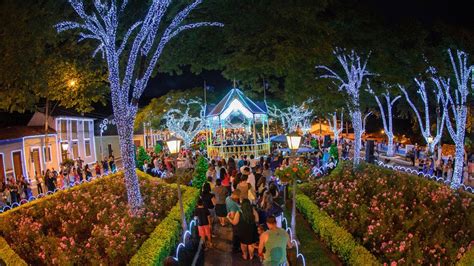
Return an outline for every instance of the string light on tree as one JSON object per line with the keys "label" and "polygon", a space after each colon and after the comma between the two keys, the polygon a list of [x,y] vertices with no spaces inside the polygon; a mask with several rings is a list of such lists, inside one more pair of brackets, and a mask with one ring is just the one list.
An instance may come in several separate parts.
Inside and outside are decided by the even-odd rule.
{"label": "string light on tree", "polygon": [[316,66],[317,69],[321,69],[327,72],[328,74],[321,75],[320,78],[324,78],[333,79],[339,90],[345,92],[349,97],[349,101],[346,103],[350,112],[350,116],[352,121],[352,125],[354,130],[354,166],[358,165],[360,161],[361,139],[363,131],[363,126],[362,115],[360,109],[360,89],[365,78],[374,74],[368,71],[366,67],[369,56],[365,60],[353,50],[348,54],[345,49],[337,48],[333,52],[343,69],[344,75],[340,75],[326,66]]}
{"label": "string light on tree", "polygon": [[135,171],[133,135],[134,122],[138,108],[138,102],[153,72],[165,46],[171,39],[183,31],[203,26],[223,26],[223,24],[214,22],[203,22],[183,24],[183,22],[188,16],[203,0],[196,0],[176,14],[167,25],[162,25],[169,9],[171,1],[167,0],[152,0],[144,18],[131,24],[125,32],[120,29],[128,27],[118,22],[125,17],[125,10],[128,0],[105,1],[97,0],[93,1],[93,8],[86,10],[83,0],[68,0],[71,6],[80,18],[80,22],[70,21],[61,22],[55,26],[58,32],[69,30],[79,30],[79,41],[88,39],[99,42],[97,48],[94,52],[94,57],[99,51],[107,63],[111,93],[112,105],[119,136],[128,199],[132,212],[135,213],[142,206],[143,202],[139,188],[138,179]]}
{"label": "string light on tree", "polygon": [[467,100],[469,93],[469,84],[474,87],[472,73],[474,69],[474,65],[468,65],[468,56],[465,52],[458,50],[456,52],[456,60],[453,56],[451,50],[448,50],[450,61],[452,66],[453,74],[455,80],[454,89],[451,89],[451,81],[449,77],[442,77],[438,75],[435,68],[431,66],[430,70],[433,74],[432,80],[434,81],[439,90],[443,92],[440,96],[441,100],[447,107],[443,109],[446,117],[446,126],[451,137],[455,145],[455,164],[451,183],[451,187],[455,189],[459,188],[462,184],[464,161],[465,145],[465,136],[467,117],[468,113]]}
{"label": "string light on tree", "polygon": [[[203,130],[205,123],[205,108],[201,101],[196,99],[185,100],[180,98],[179,103],[186,107],[184,111],[174,108],[168,110],[164,116],[164,118],[166,121],[166,126],[169,130],[177,135],[183,139],[184,143],[184,147],[189,148],[191,143],[194,138],[199,132]],[[199,116],[194,116],[190,113],[193,106],[197,106],[199,109]]]}
{"label": "string light on tree", "polygon": [[341,112],[340,123],[340,127],[338,127],[337,118],[337,112],[333,112],[332,116],[332,120],[333,120],[331,123],[331,119],[327,119],[328,121],[329,126],[334,135],[335,142],[336,140],[337,142],[339,138],[339,134],[342,133],[343,129],[343,111]]}
{"label": "string light on tree", "polygon": [[[426,89],[426,83],[423,81],[416,78],[414,80],[418,88],[417,93],[420,97],[423,103],[423,109],[424,117],[421,116],[420,112],[412,101],[406,89],[402,85],[398,85],[400,89],[404,94],[406,99],[416,116],[420,129],[422,135],[428,145],[430,153],[434,153],[434,147],[438,144],[441,139],[443,132],[444,125],[446,116],[444,110],[447,106],[444,104],[440,104],[443,93],[441,89],[435,90],[433,91],[436,96],[437,102],[437,108],[443,109],[441,117],[437,120],[437,124],[435,130],[434,139],[432,132],[432,125],[430,119],[430,111],[429,96]],[[430,142],[430,138],[432,141]]]}
{"label": "string light on tree", "polygon": [[292,105],[286,108],[280,109],[275,106],[271,107],[270,105],[268,108],[268,114],[272,117],[281,121],[282,125],[286,132],[291,132],[296,131],[299,129],[303,130],[308,129],[312,118],[313,110],[309,109],[309,105],[313,102],[313,99],[308,99],[298,106],[296,105]]}
{"label": "string light on tree", "polygon": [[374,96],[380,110],[384,128],[383,132],[387,136],[388,144],[387,152],[387,156],[391,157],[394,156],[394,146],[393,139],[394,141],[393,126],[393,106],[401,97],[400,95],[396,96],[392,99],[392,97],[387,88],[382,95],[385,99],[386,103],[387,114],[383,105],[379,98],[370,87],[370,84],[367,84],[368,88],[368,92]]}

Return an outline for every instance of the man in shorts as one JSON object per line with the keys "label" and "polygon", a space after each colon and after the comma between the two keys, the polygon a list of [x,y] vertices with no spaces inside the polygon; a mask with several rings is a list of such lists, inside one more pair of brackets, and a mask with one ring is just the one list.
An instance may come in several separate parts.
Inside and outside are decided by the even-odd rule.
{"label": "man in shorts", "polygon": [[203,201],[200,197],[198,201],[198,206],[194,212],[194,216],[197,217],[198,221],[198,230],[200,238],[202,239],[205,244],[205,250],[206,250],[210,247],[212,247],[211,230],[210,226],[211,222],[211,215],[209,211],[204,205]]}

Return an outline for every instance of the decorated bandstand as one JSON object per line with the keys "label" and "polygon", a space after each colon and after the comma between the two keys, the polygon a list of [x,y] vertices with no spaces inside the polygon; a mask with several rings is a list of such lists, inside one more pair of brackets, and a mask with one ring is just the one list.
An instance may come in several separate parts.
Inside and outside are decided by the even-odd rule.
{"label": "decorated bandstand", "polygon": [[207,149],[208,155],[212,158],[216,157],[227,158],[234,156],[238,157],[242,155],[253,155],[256,157],[269,154],[270,150],[270,138],[267,106],[265,102],[255,102],[248,98],[239,88],[232,88],[221,101],[214,105],[206,106],[205,123],[206,129],[205,129]]}

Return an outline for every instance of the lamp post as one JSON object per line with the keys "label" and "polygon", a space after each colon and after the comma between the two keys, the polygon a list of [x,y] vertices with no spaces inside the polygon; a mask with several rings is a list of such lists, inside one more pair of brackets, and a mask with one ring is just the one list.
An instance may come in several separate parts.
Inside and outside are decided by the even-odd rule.
{"label": "lamp post", "polygon": [[427,140],[428,148],[427,155],[431,156],[431,151],[434,150],[431,146],[433,145],[434,138],[430,135],[431,136],[428,136]]}
{"label": "lamp post", "polygon": [[[179,153],[181,145],[182,140],[174,136],[165,141],[172,157],[176,156]],[[185,232],[187,229],[186,219],[183,206],[181,189],[180,186],[180,176],[176,174],[177,189],[178,193],[178,198],[180,209],[183,232]]]}
{"label": "lamp post", "polygon": [[[291,181],[293,181],[293,186],[292,195],[293,199],[292,201],[291,222],[291,226],[292,238],[296,240],[296,198],[297,180],[296,175],[295,178]],[[296,157],[297,152],[300,146],[302,138],[300,135],[295,132],[292,132],[286,136],[288,146],[291,151],[295,156]],[[285,196],[286,194],[286,188],[285,190]]]}
{"label": "lamp post", "polygon": [[61,145],[62,150],[63,164],[64,162],[67,158],[67,154],[69,147],[69,146],[68,142],[62,142]]}

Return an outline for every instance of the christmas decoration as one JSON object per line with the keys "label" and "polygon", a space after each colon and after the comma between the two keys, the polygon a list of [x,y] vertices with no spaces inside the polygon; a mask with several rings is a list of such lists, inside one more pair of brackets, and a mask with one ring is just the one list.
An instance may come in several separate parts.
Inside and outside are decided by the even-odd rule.
{"label": "christmas decoration", "polygon": [[196,168],[194,172],[194,177],[192,181],[192,185],[193,187],[201,189],[203,185],[207,182],[207,178],[206,175],[208,168],[208,163],[206,159],[202,156],[200,156],[197,163]]}
{"label": "christmas decoration", "polygon": [[[68,0],[71,6],[80,18],[80,22],[70,21],[61,22],[55,26],[58,32],[69,30],[79,30],[80,41],[87,39],[98,41],[98,46],[93,55],[101,52],[102,58],[106,60],[108,68],[112,105],[119,136],[128,199],[132,212],[136,213],[143,203],[135,170],[135,163],[133,157],[133,130],[140,97],[145,89],[166,44],[180,33],[185,30],[203,26],[223,26],[223,24],[213,22],[183,23],[193,9],[195,9],[203,0],[196,0],[179,12],[173,17],[165,20],[171,1],[163,0],[152,0],[144,18],[129,25],[128,30],[122,31],[125,11],[128,1],[124,0],[105,1],[95,0],[92,8],[86,10],[84,0]],[[169,21],[169,25],[163,25],[161,21]]]}
{"label": "christmas decoration", "polygon": [[147,153],[144,148],[140,146],[138,149],[137,160],[136,159],[137,168],[141,170],[143,170],[143,167],[145,160],[150,164],[151,158]]}
{"label": "christmas decoration", "polygon": [[394,146],[393,139],[394,141],[393,126],[393,114],[392,110],[394,105],[401,97],[400,95],[396,96],[392,99],[390,93],[387,88],[382,95],[385,99],[386,103],[387,114],[383,105],[379,98],[374,92],[368,83],[368,91],[374,96],[380,110],[383,123],[384,131],[387,137],[388,141],[387,156],[390,157],[394,156]]}
{"label": "christmas decoration", "polygon": [[[164,118],[166,121],[166,126],[169,130],[177,135],[183,139],[183,143],[185,148],[189,148],[191,143],[194,138],[200,131],[204,129],[205,119],[205,108],[198,99],[189,99],[191,100],[180,99],[179,102],[185,107],[184,111],[175,108],[168,110],[164,116]],[[194,116],[190,113],[193,106],[197,106],[199,109],[199,116]]]}
{"label": "christmas decoration", "polygon": [[338,86],[339,90],[344,92],[348,95],[350,100],[346,103],[350,112],[350,114],[354,131],[354,166],[358,165],[360,161],[361,139],[363,131],[363,126],[362,115],[360,109],[360,89],[365,78],[374,75],[366,69],[368,59],[370,55],[364,60],[353,50],[347,54],[345,49],[338,48],[334,50],[334,54],[341,65],[344,71],[345,76],[341,76],[326,66],[318,66],[315,68],[325,70],[329,74],[321,75],[320,78],[324,78],[333,79],[336,86]]}
{"label": "christmas decoration", "polygon": [[298,106],[297,105],[293,105],[284,109],[280,109],[275,106],[268,106],[268,114],[272,117],[281,121],[283,127],[287,133],[297,131],[298,129],[304,131],[302,132],[308,131],[310,127],[313,110],[309,109],[309,105],[314,101],[312,99],[308,99]]}
{"label": "christmas decoration", "polygon": [[342,133],[343,129],[343,110],[341,113],[340,123],[340,127],[338,127],[337,118],[337,112],[334,112],[332,116],[333,123],[332,121],[331,123],[331,119],[328,119],[328,123],[330,128],[334,135],[334,139],[337,143],[339,139],[339,134]]}

